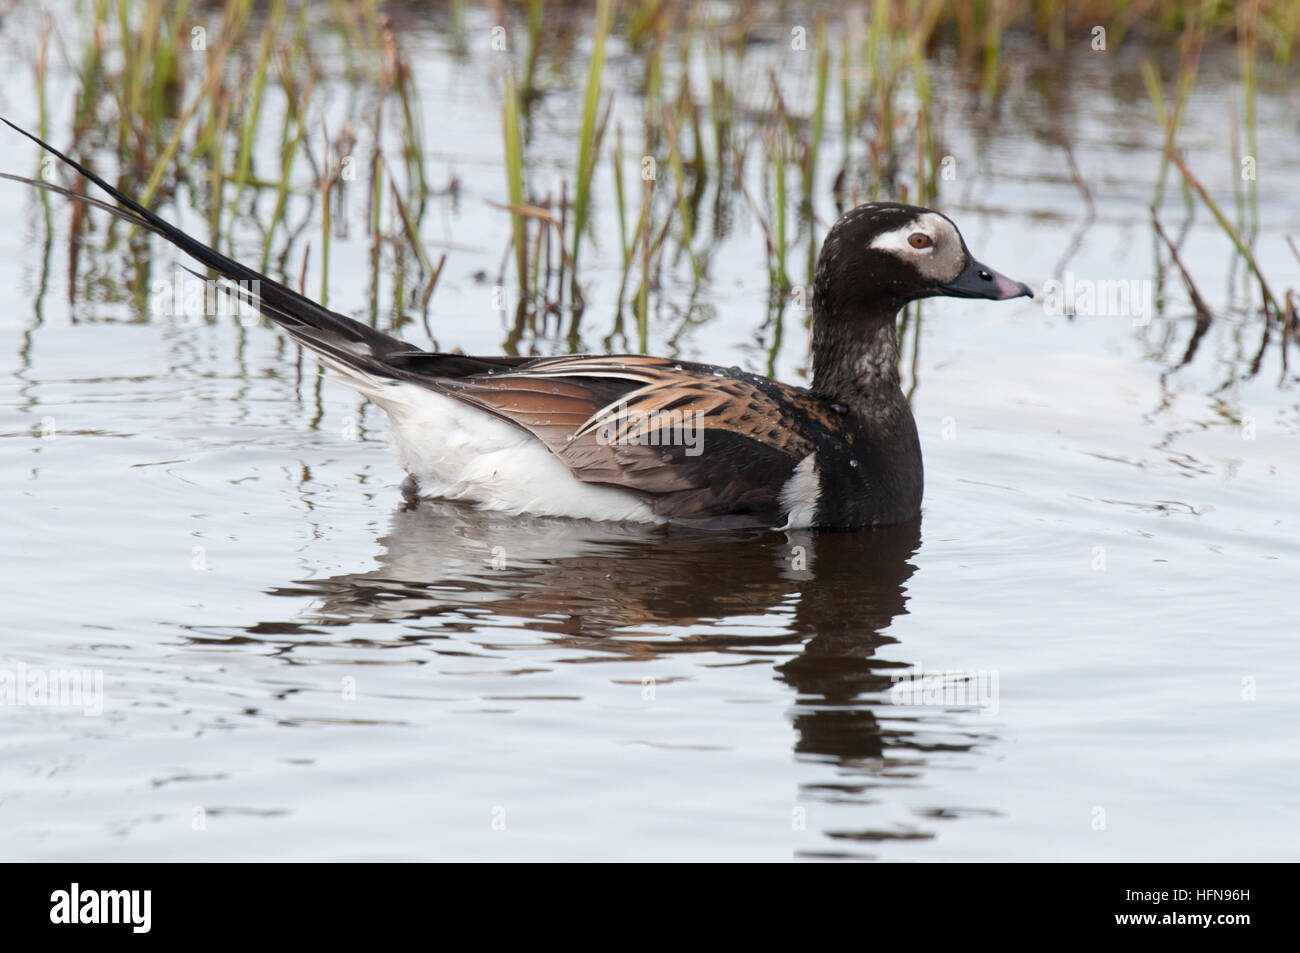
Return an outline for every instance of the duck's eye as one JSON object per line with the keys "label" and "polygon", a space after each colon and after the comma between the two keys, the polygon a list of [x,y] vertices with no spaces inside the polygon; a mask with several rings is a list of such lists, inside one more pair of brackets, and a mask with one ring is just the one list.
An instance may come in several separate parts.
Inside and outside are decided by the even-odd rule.
{"label": "duck's eye", "polygon": [[920,249],[930,248],[933,244],[932,237],[924,233],[917,232],[910,235],[908,241],[913,248]]}

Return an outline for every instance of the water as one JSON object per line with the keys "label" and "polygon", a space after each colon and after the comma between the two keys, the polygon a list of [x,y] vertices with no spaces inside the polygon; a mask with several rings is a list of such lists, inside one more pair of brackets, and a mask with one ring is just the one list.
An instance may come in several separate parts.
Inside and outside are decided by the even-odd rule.
{"label": "water", "polygon": [[[271,328],[137,321],[107,294],[73,317],[67,293],[67,209],[56,199],[48,288],[36,310],[46,235],[40,204],[20,185],[3,183],[0,202],[13,224],[0,238],[4,538],[1,667],[102,672],[102,714],[72,706],[6,705],[0,712],[0,855],[13,859],[471,859],[1294,860],[1300,665],[1294,649],[1300,418],[1293,347],[1284,371],[1276,331],[1252,377],[1263,322],[1227,306],[1182,364],[1196,324],[1176,275],[1167,276],[1165,312],[1138,328],[1129,317],[1052,316],[1037,302],[932,301],[923,311],[913,402],[926,455],[927,495],[922,523],[872,534],[708,536],[557,520],[503,518],[444,503],[403,506],[379,411],[304,366]],[[1131,55],[1077,61],[1069,87],[1040,89],[1047,65],[1017,65],[1002,120],[984,126],[963,111],[955,81],[944,135],[961,173],[942,201],[982,261],[1040,288],[1063,264],[1081,278],[1151,279],[1154,247],[1147,212],[1159,141]],[[498,352],[509,330],[474,272],[496,273],[509,223],[481,201],[504,196],[491,64],[457,60],[431,20],[405,25],[427,128],[458,132],[427,159],[432,182],[458,177],[461,195],[427,220],[429,239],[455,237],[430,321],[441,346]],[[650,350],[764,371],[771,342],[759,227],[741,215],[717,247],[692,320],[679,329],[690,286],[674,277]],[[1296,85],[1266,75],[1260,98],[1260,260],[1276,292],[1300,285],[1300,267],[1282,239],[1300,218]],[[1238,91],[1229,54],[1206,62],[1181,143],[1222,201],[1232,202],[1221,108]],[[1237,301],[1227,241],[1201,208],[1181,252],[1213,307]],[[3,113],[32,126],[30,25],[14,17],[0,33],[8,75]],[[545,99],[534,135],[538,169],[570,163],[578,93]],[[364,310],[364,237],[335,246],[330,303]],[[806,334],[789,313],[775,372],[797,382],[806,361]],[[589,251],[589,297],[617,288],[617,257],[608,241]],[[903,696],[897,678],[920,671],[965,694]],[[1092,225],[1057,138],[1064,130],[1097,209]],[[35,155],[11,135],[3,169],[29,174]],[[599,350],[610,312],[592,306],[583,344]],[[597,204],[597,232],[617,227],[609,203]],[[1181,227],[1181,205],[1169,204],[1165,228]]]}

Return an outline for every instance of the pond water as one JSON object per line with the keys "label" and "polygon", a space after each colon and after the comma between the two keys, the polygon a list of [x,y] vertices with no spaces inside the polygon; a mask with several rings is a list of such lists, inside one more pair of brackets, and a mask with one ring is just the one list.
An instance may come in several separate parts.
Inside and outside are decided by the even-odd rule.
{"label": "pond water", "polygon": [[[1039,300],[926,302],[908,378],[925,453],[928,486],[921,524],[876,533],[708,535],[559,520],[499,517],[448,503],[403,504],[381,412],[315,372],[273,328],[137,319],[116,297],[69,295],[68,203],[55,197],[52,236],[34,191],[3,181],[0,206],[12,224],[0,234],[0,479],[4,502],[0,671],[98,672],[102,706],[0,705],[0,857],[31,860],[458,859],[1296,860],[1300,780],[1297,561],[1300,556],[1300,350],[1264,336],[1228,240],[1202,206],[1187,225],[1180,254],[1217,316],[1201,333],[1177,273],[1167,273],[1152,318],[1052,314]],[[1084,44],[1055,64],[1007,49],[1012,84],[997,115],[968,108],[967,78],[945,55],[931,63],[957,177],[938,196],[980,260],[1037,288],[1067,270],[1079,281],[1156,278],[1149,204],[1162,140],[1139,76],[1140,49],[1093,57]],[[453,243],[429,315],[440,347],[499,353],[513,323],[489,304],[510,221],[484,200],[505,201],[498,90],[491,61],[456,56],[437,19],[413,17],[401,26],[429,142],[425,171],[435,187],[456,178],[459,190],[424,220],[430,247]],[[688,271],[667,277],[648,350],[766,372],[772,344],[762,229],[738,213],[693,300]],[[1300,220],[1300,84],[1265,68],[1259,95],[1259,260],[1275,291],[1300,287],[1300,264],[1284,240]],[[1231,208],[1236,165],[1223,130],[1240,91],[1232,51],[1205,59],[1179,144],[1214,195]],[[598,189],[581,345],[602,351],[620,275],[616,212]],[[537,177],[572,165],[585,63],[536,109],[529,162]],[[35,128],[31,11],[0,26],[3,115]],[[352,314],[368,311],[364,234],[332,249],[329,304]],[[772,364],[778,378],[803,383],[808,344],[801,315],[789,312]],[[32,175],[37,152],[7,133],[3,171]],[[1186,219],[1175,171],[1162,221],[1173,235]],[[630,67],[616,86],[616,110],[638,111]],[[54,95],[53,142],[65,143],[70,113]],[[77,79],[58,55],[49,82],[66,93]],[[837,155],[842,134],[830,109],[825,151]],[[258,144],[265,175],[277,167],[273,141]],[[528,347],[567,350],[562,335],[538,336]],[[615,45],[612,76],[632,57]]]}

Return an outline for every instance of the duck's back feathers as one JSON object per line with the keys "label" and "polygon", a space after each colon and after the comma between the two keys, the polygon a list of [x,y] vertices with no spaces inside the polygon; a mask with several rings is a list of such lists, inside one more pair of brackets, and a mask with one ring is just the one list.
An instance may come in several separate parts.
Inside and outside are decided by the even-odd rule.
{"label": "duck's back feathers", "polygon": [[[389,376],[457,400],[523,430],[545,445],[579,481],[623,489],[646,501],[654,515],[667,520],[775,526],[788,522],[789,506],[782,494],[798,466],[835,430],[843,430],[843,421],[826,403],[806,391],[738,370],[651,357],[586,355],[525,359],[478,358],[404,351],[382,362]],[[375,398],[384,404],[382,389]]]}

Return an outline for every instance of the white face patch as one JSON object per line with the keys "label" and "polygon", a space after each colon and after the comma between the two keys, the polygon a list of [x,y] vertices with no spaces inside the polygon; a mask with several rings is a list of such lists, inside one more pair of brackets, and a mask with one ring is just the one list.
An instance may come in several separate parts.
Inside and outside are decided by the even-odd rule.
{"label": "white face patch", "polygon": [[[933,212],[924,212],[903,226],[879,235],[870,243],[870,247],[893,254],[909,262],[924,277],[938,283],[954,281],[967,266],[961,238],[955,227],[945,217]],[[911,235],[924,234],[932,241],[929,247],[917,248],[910,243]]]}

